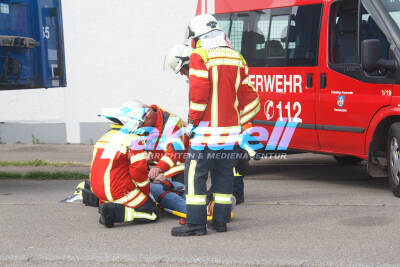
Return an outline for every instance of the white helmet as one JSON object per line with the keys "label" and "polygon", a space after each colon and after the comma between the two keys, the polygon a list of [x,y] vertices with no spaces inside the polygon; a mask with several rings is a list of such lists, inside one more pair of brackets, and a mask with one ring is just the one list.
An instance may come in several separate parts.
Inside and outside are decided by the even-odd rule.
{"label": "white helmet", "polygon": [[136,121],[139,126],[142,123],[145,115],[148,108],[144,104],[139,101],[132,101],[124,103],[120,108],[103,108],[98,116],[106,118],[116,123],[122,124],[124,125],[131,121]]}
{"label": "white helmet", "polygon": [[166,62],[171,69],[176,73],[177,73],[181,70],[183,66],[189,64],[189,60],[192,49],[192,48],[186,45],[180,44],[179,44],[172,47],[169,52],[166,59]]}
{"label": "white helmet", "polygon": [[221,30],[217,20],[216,21],[215,17],[209,14],[200,14],[193,18],[189,24],[188,31],[189,29],[189,38],[196,38],[200,37],[200,36],[215,30]]}

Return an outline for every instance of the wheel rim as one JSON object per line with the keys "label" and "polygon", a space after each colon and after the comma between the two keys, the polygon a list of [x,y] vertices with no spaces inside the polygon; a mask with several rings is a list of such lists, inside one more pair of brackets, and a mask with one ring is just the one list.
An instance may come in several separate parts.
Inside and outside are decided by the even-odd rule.
{"label": "wheel rim", "polygon": [[391,169],[391,170],[393,181],[396,186],[399,184],[400,178],[400,155],[399,146],[397,140],[397,138],[393,137],[391,141],[390,159]]}

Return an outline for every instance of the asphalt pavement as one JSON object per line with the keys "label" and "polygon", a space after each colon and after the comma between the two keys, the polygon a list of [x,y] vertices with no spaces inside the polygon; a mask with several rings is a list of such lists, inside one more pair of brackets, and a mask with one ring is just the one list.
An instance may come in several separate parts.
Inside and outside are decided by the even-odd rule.
{"label": "asphalt pavement", "polygon": [[[365,164],[354,166],[340,166],[329,155],[299,154],[283,158],[279,157],[253,161],[245,182],[245,203],[234,208],[235,218],[229,225],[227,233],[216,233],[209,230],[208,235],[199,237],[172,237],[169,230],[178,224],[176,217],[166,214],[155,224],[119,226],[108,229],[98,223],[99,215],[96,208],[86,207],[80,203],[58,203],[71,194],[78,181],[0,180],[0,266],[216,266],[400,266],[398,253],[400,230],[400,200],[392,195],[385,179],[370,179],[365,171]],[[20,161],[37,159],[57,161],[74,161],[90,164],[91,147],[86,145],[0,145],[0,161]]]}

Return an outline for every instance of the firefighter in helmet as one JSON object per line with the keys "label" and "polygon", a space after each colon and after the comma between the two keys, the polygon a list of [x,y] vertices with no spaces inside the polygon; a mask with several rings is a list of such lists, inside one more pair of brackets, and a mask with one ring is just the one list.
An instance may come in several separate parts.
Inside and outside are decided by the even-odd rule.
{"label": "firefighter in helmet", "polygon": [[189,26],[189,35],[193,39],[195,48],[190,54],[189,65],[189,122],[193,127],[188,154],[185,164],[185,175],[187,214],[187,225],[172,228],[171,235],[176,236],[203,235],[207,233],[206,226],[206,182],[210,171],[215,203],[213,219],[209,224],[209,228],[221,232],[227,231],[227,223],[230,217],[234,176],[233,168],[237,161],[239,135],[243,125],[250,121],[260,110],[258,94],[249,81],[247,64],[239,52],[232,49],[226,36],[212,15],[202,14],[192,19]]}
{"label": "firefighter in helmet", "polygon": [[113,227],[114,223],[145,222],[155,222],[158,218],[158,213],[154,202],[149,198],[150,190],[150,181],[148,177],[147,159],[147,155],[144,149],[144,140],[133,132],[142,125],[148,109],[138,106],[134,103],[125,103],[121,108],[113,109],[103,109],[99,116],[107,118],[114,122],[109,131],[97,141],[94,147],[93,157],[90,176],[90,182],[94,195],[98,197],[100,201],[99,211],[100,215],[99,222],[107,227]]}

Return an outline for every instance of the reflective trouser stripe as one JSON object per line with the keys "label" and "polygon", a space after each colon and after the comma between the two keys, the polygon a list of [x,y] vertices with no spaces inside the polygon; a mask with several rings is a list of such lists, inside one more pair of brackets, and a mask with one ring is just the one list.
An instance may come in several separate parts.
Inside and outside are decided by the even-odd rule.
{"label": "reflective trouser stripe", "polygon": [[141,212],[135,212],[134,214],[134,218],[139,219],[146,219],[151,220],[153,221],[157,219],[157,215],[153,212],[150,214],[151,213]]}
{"label": "reflective trouser stripe", "polygon": [[133,208],[125,207],[125,215],[124,222],[127,222],[134,221],[134,216],[135,212]]}
{"label": "reflective trouser stripe", "polygon": [[234,167],[233,170],[234,176],[242,176],[236,169],[236,167]]}
{"label": "reflective trouser stripe", "polygon": [[187,195],[186,198],[186,204],[189,205],[206,205],[206,195],[190,195],[192,196]]}
{"label": "reflective trouser stripe", "polygon": [[206,195],[195,195],[194,184],[197,162],[196,160],[191,160],[189,165],[188,180],[188,189],[186,197],[186,204],[189,205],[206,205]]}
{"label": "reflective trouser stripe", "polygon": [[232,194],[221,194],[215,193],[213,194],[214,198],[216,204],[232,204]]}
{"label": "reflective trouser stripe", "polygon": [[135,211],[135,209],[127,207],[125,207],[125,215],[124,222],[131,222],[135,220],[136,219],[144,219],[151,220],[153,221],[157,219],[157,215],[153,212],[152,213],[140,212]]}
{"label": "reflective trouser stripe", "polygon": [[195,172],[197,164],[197,161],[195,160],[191,160],[190,163],[189,167],[188,180],[188,191],[187,195],[189,196],[193,196],[195,195],[194,186],[194,180]]}

